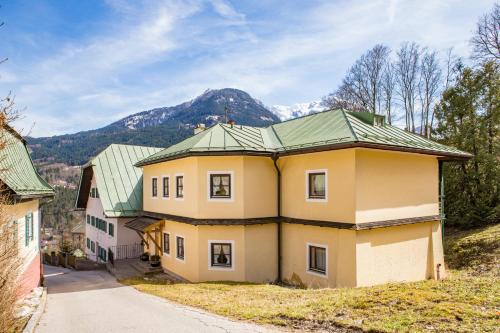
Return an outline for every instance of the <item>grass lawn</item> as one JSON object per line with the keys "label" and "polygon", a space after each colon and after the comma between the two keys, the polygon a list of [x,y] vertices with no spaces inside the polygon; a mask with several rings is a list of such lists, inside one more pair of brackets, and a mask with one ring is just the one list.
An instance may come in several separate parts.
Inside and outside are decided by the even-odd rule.
{"label": "grass lawn", "polygon": [[[477,231],[457,234],[448,238],[446,244],[446,252],[461,250],[462,254],[449,259],[451,267],[448,278],[440,281],[430,280],[414,283],[402,283],[363,288],[325,289],[308,290],[294,289],[272,285],[225,282],[186,284],[173,284],[163,281],[132,279],[121,281],[141,291],[162,297],[183,304],[198,307],[224,316],[256,322],[309,330],[321,330],[334,332],[339,328],[379,332],[416,332],[433,330],[439,332],[455,331],[498,332],[500,316],[500,289],[498,263],[500,225]],[[483,254],[481,249],[487,250],[489,254]],[[466,266],[467,261],[472,265]]]}

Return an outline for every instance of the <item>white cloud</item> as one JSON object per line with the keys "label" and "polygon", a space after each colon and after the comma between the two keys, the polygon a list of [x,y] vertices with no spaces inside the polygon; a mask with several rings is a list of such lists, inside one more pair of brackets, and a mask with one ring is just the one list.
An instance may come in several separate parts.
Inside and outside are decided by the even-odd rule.
{"label": "white cloud", "polygon": [[[398,0],[348,1],[327,1],[308,8],[294,9],[293,15],[266,19],[256,18],[239,11],[229,1],[219,0],[179,2],[175,1],[133,2],[122,0],[106,0],[116,13],[116,19],[97,35],[61,46],[59,51],[40,61],[2,71],[1,87],[7,87],[7,81],[12,82],[20,105],[28,107],[26,119],[21,123],[25,129],[30,122],[36,121],[35,135],[57,134],[103,126],[131,113],[160,106],[173,105],[194,97],[208,88],[234,87],[246,90],[269,105],[286,104],[317,99],[334,89],[350,64],[369,47],[382,42],[396,49],[404,40],[414,40],[433,49],[443,50],[453,45],[460,55],[466,55],[468,50],[467,42],[478,16],[490,8],[491,3],[485,0],[468,3],[457,0],[423,0],[418,2]],[[217,18],[202,16],[208,8],[217,14]],[[278,9],[282,4],[274,4]]]}

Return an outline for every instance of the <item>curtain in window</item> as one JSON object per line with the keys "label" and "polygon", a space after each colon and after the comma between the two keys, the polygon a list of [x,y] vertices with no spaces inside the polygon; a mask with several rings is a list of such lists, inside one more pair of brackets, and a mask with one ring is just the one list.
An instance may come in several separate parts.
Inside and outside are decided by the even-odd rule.
{"label": "curtain in window", "polygon": [[310,196],[313,197],[324,197],[325,195],[325,174],[323,173],[319,173],[315,174],[310,174]]}
{"label": "curtain in window", "polygon": [[226,266],[230,267],[232,265],[231,260],[231,244],[217,243],[213,243],[212,246],[212,266]]}
{"label": "curtain in window", "polygon": [[212,197],[229,197],[230,195],[230,175],[211,175],[211,191]]}

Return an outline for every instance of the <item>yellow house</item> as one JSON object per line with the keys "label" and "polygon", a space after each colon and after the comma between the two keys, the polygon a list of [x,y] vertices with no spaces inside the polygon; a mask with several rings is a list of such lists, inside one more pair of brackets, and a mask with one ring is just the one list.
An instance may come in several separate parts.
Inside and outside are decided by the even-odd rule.
{"label": "yellow house", "polygon": [[137,163],[143,170],[143,212],[141,217],[128,223],[128,227],[142,234],[149,254],[160,255],[163,269],[171,274],[192,282],[222,280],[262,282],[281,281],[311,287],[365,286],[394,281],[412,281],[445,276],[441,233],[440,194],[441,161],[470,158],[469,154],[428,140],[385,123],[384,117],[367,113],[353,113],[334,109],[262,128],[225,124],[218,124]]}
{"label": "yellow house", "polygon": [[10,221],[12,228],[6,229],[13,234],[13,238],[3,237],[3,242],[12,242],[8,244],[0,244],[0,246],[8,247],[12,249],[11,253],[16,255],[18,260],[14,261],[13,269],[19,273],[17,288],[18,296],[23,296],[39,285],[43,276],[40,252],[40,224],[41,219],[40,206],[43,201],[54,196],[54,190],[46,181],[39,176],[33,164],[29,154],[26,142],[16,131],[5,123],[5,115],[0,114],[0,142],[2,146],[0,150],[0,189],[4,198],[0,205],[0,213],[6,221]]}

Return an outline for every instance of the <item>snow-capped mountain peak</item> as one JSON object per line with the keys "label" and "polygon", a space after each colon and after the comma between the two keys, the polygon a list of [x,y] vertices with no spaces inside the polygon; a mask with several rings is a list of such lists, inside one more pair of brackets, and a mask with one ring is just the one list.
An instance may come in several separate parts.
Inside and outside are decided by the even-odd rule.
{"label": "snow-capped mountain peak", "polygon": [[279,105],[274,105],[268,108],[273,113],[283,121],[290,119],[307,115],[313,113],[324,111],[325,107],[323,106],[321,101],[315,101],[308,103],[297,103],[289,106]]}

